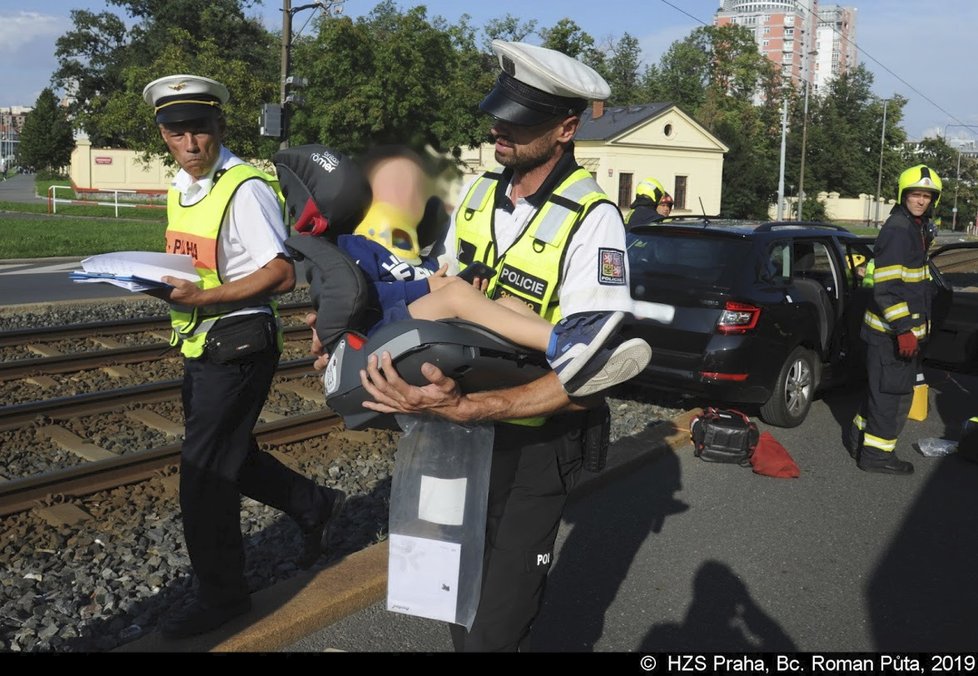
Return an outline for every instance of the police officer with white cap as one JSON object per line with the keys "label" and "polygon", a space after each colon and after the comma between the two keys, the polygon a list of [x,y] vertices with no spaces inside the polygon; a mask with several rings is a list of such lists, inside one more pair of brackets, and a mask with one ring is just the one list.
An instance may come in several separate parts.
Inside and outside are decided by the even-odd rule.
{"label": "police officer with white cap", "polygon": [[[495,144],[495,159],[502,167],[479,176],[464,189],[444,242],[446,259],[462,268],[480,261],[499,271],[486,291],[492,298],[511,297],[552,322],[575,312],[631,309],[624,227],[619,209],[575,160],[573,139],[589,99],[606,99],[611,92],[605,80],[591,68],[559,52],[527,44],[495,40],[492,46],[502,69],[495,86],[479,107],[493,118],[490,134]],[[496,421],[489,496],[483,586],[479,607],[470,632],[458,624],[451,627],[457,651],[506,651],[526,648],[532,624],[539,611],[566,496],[583,470],[585,428],[593,418],[605,426],[607,409],[603,400],[570,400],[553,373],[521,387],[462,395],[455,383],[430,363],[422,368],[431,385],[413,388],[401,379],[385,354],[379,364],[372,358],[363,381],[374,400],[364,406],[382,412],[426,412],[459,422]]]}
{"label": "police officer with white cap", "polygon": [[294,269],[283,243],[288,233],[283,221],[282,198],[275,179],[241,160],[222,145],[226,125],[221,108],[230,98],[225,85],[205,77],[181,74],[159,78],[146,86],[142,97],[153,107],[162,138],[180,168],[167,195],[167,252],[191,255],[201,283],[163,277],[173,288],[164,296],[171,306],[173,341],[185,356],[183,395],[185,434],[181,452],[180,497],[185,540],[198,583],[196,600],[170,614],[161,623],[164,636],[178,638],[204,633],[251,609],[249,591],[244,574],[244,552],[240,528],[240,494],[287,512],[300,526],[304,539],[298,565],[309,566],[318,558],[344,499],[342,492],[318,486],[259,449],[252,432],[267,397],[282,349],[282,332],[273,296],[294,288]]}

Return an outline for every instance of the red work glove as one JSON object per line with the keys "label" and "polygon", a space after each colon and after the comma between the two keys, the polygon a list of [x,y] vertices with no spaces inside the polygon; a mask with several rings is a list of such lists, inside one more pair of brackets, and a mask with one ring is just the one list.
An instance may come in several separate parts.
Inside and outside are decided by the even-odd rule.
{"label": "red work glove", "polygon": [[918,341],[915,335],[911,332],[906,332],[897,335],[898,352],[901,357],[908,359],[912,358],[918,352]]}

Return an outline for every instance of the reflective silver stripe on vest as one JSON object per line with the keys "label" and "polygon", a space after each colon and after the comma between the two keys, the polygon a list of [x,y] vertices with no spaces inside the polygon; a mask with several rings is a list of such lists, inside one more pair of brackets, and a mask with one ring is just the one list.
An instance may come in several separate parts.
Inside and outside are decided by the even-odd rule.
{"label": "reflective silver stripe on vest", "polygon": [[[551,244],[560,231],[569,216],[574,213],[572,209],[551,200],[545,213],[539,221],[534,232],[534,238],[547,244]],[[568,186],[558,194],[561,197],[576,202],[579,206],[585,197],[594,192],[600,192],[600,188],[594,179],[588,176]]]}
{"label": "reflective silver stripe on vest", "polygon": [[484,174],[476,183],[473,187],[465,206],[465,210],[476,211],[480,210],[490,191],[495,185],[498,179],[487,178]]}

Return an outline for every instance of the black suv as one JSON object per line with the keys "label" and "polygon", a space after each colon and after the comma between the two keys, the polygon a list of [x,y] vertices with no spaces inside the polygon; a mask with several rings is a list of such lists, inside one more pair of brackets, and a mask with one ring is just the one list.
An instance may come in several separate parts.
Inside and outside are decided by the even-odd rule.
{"label": "black suv", "polygon": [[[653,225],[632,227],[627,236],[635,321],[625,328],[625,335],[643,337],[652,347],[652,361],[634,383],[720,404],[759,405],[761,418],[775,426],[795,427],[805,419],[818,388],[864,376],[864,346],[858,335],[871,289],[862,284],[861,274],[872,255],[872,238],[860,237],[839,226],[806,222],[748,222],[699,217],[676,217]],[[929,345],[928,354],[954,355],[954,364],[973,364],[978,350],[978,303],[973,292],[978,281],[978,244],[960,244],[933,250],[931,269],[938,292],[935,302],[935,324],[940,324]],[[955,272],[944,278],[936,261],[942,252]]]}
{"label": "black suv", "polygon": [[859,238],[841,227],[810,223],[731,221],[681,216],[658,224],[632,228],[627,235],[635,324],[628,329],[652,345],[652,361],[635,383],[707,399],[712,403],[759,404],[762,418],[771,424],[793,428],[805,419],[817,388],[857,354],[858,330],[846,319],[854,314],[849,307],[861,301],[855,295],[854,269],[869,257],[869,249]]}

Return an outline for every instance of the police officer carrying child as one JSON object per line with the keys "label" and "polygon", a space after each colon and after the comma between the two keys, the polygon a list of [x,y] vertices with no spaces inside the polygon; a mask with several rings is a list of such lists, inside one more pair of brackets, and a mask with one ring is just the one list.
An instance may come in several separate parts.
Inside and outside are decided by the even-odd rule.
{"label": "police officer carrying child", "polygon": [[[624,226],[618,208],[575,160],[573,139],[589,99],[605,100],[611,92],[605,80],[589,67],[561,53],[533,45],[495,40],[492,45],[502,70],[495,86],[479,107],[493,118],[490,129],[499,168],[485,173],[464,188],[445,238],[443,260],[461,268],[480,261],[500,272],[490,280],[487,293],[493,298],[511,296],[551,322],[578,311],[631,310]],[[429,363],[421,370],[431,383],[419,388],[402,381],[385,352],[379,363],[372,356],[362,383],[373,399],[364,406],[380,412],[427,413],[458,422],[494,421],[495,434],[488,503],[486,550],[481,599],[471,630],[452,624],[453,643],[458,651],[511,651],[527,647],[531,626],[540,609],[556,537],[567,495],[582,473],[587,407],[606,414],[604,401],[570,399],[553,372],[524,386],[462,395],[455,382]]]}
{"label": "police officer carrying child", "polygon": [[914,385],[920,368],[920,344],[927,339],[930,327],[932,293],[927,254],[927,249],[933,237],[930,219],[940,199],[943,184],[937,173],[924,165],[918,165],[901,172],[898,183],[898,199],[874,244],[873,266],[869,272],[873,294],[865,314],[860,336],[867,344],[868,391],[866,399],[853,421],[846,445],[861,470],[872,472],[906,475],[913,472],[913,464],[897,457],[895,451],[897,439],[904,426],[912,402]]}
{"label": "police officer carrying child", "polygon": [[153,106],[161,137],[180,168],[167,195],[166,251],[191,255],[201,283],[169,277],[162,278],[174,288],[165,296],[170,304],[174,339],[184,357],[183,404],[185,416],[185,435],[181,451],[180,498],[185,541],[198,584],[196,599],[189,606],[175,610],[161,622],[164,637],[181,638],[206,632],[251,609],[249,591],[244,572],[244,552],[240,527],[240,494],[286,512],[298,523],[303,535],[303,549],[297,563],[305,568],[316,561],[345,498],[342,492],[323,487],[287,468],[270,454],[260,451],[252,432],[267,397],[282,348],[281,325],[272,296],[294,288],[294,268],[283,244],[287,232],[283,220],[282,198],[275,180],[232,154],[222,143],[226,127],[222,107],[230,97],[224,84],[194,75],[172,75],[152,81],[143,91],[144,100]]}

